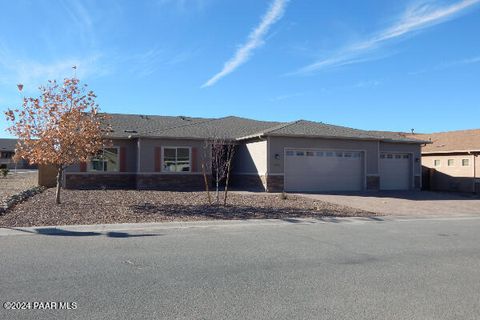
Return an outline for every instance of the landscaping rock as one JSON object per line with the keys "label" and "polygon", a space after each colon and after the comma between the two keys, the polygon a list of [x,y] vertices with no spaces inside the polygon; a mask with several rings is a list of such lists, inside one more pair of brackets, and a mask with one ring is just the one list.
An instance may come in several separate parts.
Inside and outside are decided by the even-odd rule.
{"label": "landscaping rock", "polygon": [[230,192],[227,206],[208,204],[205,192],[177,192],[155,191],[119,190],[62,190],[62,204],[55,206],[55,189],[49,189],[44,192],[36,195],[26,201],[15,206],[4,215],[0,217],[0,226],[7,226],[11,227],[24,226],[91,224],[128,223],[175,221],[189,221],[215,219],[282,219],[300,217],[348,216],[371,216],[376,214],[373,213],[289,194],[285,199],[275,194],[263,193]]}
{"label": "landscaping rock", "polygon": [[35,195],[44,191],[46,189],[43,187],[33,187],[31,188],[23,191],[13,195],[3,200],[0,204],[0,215],[4,214],[7,210],[11,208],[17,204]]}

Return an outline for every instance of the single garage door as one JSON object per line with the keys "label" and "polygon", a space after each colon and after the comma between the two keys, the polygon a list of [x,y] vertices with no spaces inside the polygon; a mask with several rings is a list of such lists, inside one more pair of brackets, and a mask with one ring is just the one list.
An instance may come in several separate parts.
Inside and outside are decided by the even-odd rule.
{"label": "single garage door", "polygon": [[336,191],[354,191],[363,190],[364,182],[364,177],[363,152],[344,150],[332,150],[290,149],[285,151],[285,190],[299,192]]}
{"label": "single garage door", "polygon": [[395,153],[380,153],[380,190],[406,190],[410,189],[411,175],[411,157],[409,154]]}

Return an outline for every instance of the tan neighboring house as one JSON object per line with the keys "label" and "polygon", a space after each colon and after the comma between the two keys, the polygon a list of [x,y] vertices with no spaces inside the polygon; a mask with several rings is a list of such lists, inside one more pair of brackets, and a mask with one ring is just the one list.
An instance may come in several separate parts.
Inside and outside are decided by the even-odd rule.
{"label": "tan neighboring house", "polygon": [[422,165],[424,169],[423,179],[424,187],[428,188],[432,190],[447,191],[473,192],[480,193],[480,129],[467,130],[415,135],[422,140],[428,140],[432,143],[422,146]]}
{"label": "tan neighboring house", "polygon": [[15,150],[17,142],[17,139],[0,139],[0,168],[5,167],[9,169],[13,169],[15,168],[19,169],[30,168],[28,162],[24,160],[21,160],[15,163],[13,160],[15,154]]}

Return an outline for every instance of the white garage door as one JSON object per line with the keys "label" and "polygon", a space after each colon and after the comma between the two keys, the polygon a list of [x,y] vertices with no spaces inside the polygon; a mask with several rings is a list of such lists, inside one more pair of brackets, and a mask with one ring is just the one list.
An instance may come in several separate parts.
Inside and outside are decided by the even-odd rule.
{"label": "white garage door", "polygon": [[364,175],[363,152],[343,150],[320,150],[293,149],[285,151],[285,191],[305,192],[328,191],[353,191],[362,190],[364,185]]}
{"label": "white garage door", "polygon": [[393,153],[380,153],[380,190],[406,190],[410,189],[411,175],[411,157],[409,154]]}

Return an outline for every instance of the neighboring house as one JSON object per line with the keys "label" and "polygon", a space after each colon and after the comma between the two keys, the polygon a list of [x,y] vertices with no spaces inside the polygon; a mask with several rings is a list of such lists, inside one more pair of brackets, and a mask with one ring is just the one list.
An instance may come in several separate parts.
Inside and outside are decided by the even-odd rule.
{"label": "neighboring house", "polygon": [[[109,136],[113,144],[89,162],[72,166],[66,170],[64,179],[66,188],[125,188],[179,190],[204,189],[204,182],[201,166],[204,153],[209,157],[209,151],[203,152],[207,141],[215,137],[234,140],[237,146],[232,173],[232,185],[242,188],[257,188],[271,192],[285,191],[294,192],[323,192],[377,190],[408,190],[421,188],[421,176],[420,149],[423,142],[394,133],[367,131],[302,120],[286,123],[259,121],[231,116],[217,119],[115,114],[109,114],[112,131]],[[207,168],[209,175],[212,168]]]}
{"label": "neighboring house", "polygon": [[15,155],[15,150],[17,142],[17,139],[0,139],[0,167],[7,167],[8,169],[12,169],[16,168],[21,169],[28,168],[29,166],[27,161],[21,160],[15,163],[13,160],[13,156]]}
{"label": "neighboring house", "polygon": [[422,148],[422,164],[425,168],[424,173],[424,178],[427,189],[436,190],[470,192],[480,193],[480,129],[468,130],[416,135],[419,139],[432,141]]}

